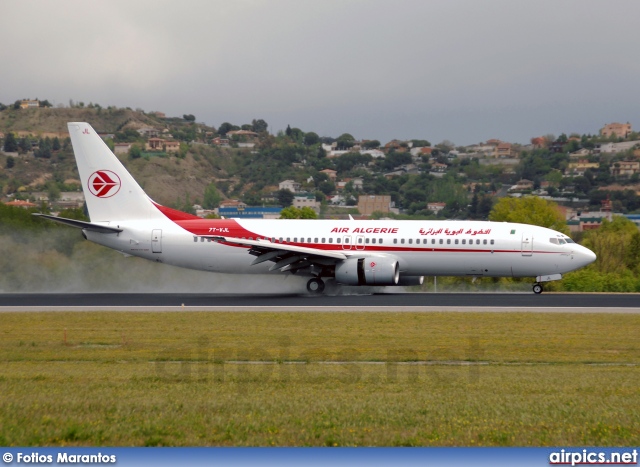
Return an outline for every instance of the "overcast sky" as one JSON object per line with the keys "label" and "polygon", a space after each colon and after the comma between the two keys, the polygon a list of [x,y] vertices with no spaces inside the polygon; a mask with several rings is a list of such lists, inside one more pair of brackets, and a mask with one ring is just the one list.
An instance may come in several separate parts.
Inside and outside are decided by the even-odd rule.
{"label": "overcast sky", "polygon": [[70,100],[163,111],[169,116],[195,115],[198,121],[216,126],[225,121],[240,125],[258,117],[266,120],[272,133],[290,126],[335,137],[347,131],[359,139],[427,139],[434,143],[447,139],[459,144],[472,144],[492,138],[524,143],[534,136],[560,132],[596,133],[604,123],[630,121],[635,129],[640,129],[640,1],[634,0],[599,1],[429,0],[239,0],[171,1],[3,0],[0,31],[0,102],[7,104],[28,96],[67,105]]}

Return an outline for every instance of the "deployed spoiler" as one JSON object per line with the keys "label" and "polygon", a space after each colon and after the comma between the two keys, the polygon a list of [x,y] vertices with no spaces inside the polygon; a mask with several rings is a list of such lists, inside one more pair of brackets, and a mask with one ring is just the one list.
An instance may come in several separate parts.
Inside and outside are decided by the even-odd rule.
{"label": "deployed spoiler", "polygon": [[44,218],[73,227],[95,232],[102,233],[117,233],[122,232],[122,229],[107,226],[83,221],[59,217],[40,213],[33,213],[34,216],[44,217]]}

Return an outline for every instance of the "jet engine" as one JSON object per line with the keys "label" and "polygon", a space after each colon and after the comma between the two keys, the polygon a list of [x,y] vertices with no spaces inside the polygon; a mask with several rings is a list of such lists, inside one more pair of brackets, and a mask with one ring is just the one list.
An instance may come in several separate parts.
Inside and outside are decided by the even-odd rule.
{"label": "jet engine", "polygon": [[336,282],[346,285],[373,285],[386,286],[397,285],[399,281],[399,265],[397,260],[389,257],[366,257],[362,258],[349,258],[337,264],[335,270],[335,276]]}
{"label": "jet engine", "polygon": [[396,285],[401,286],[413,286],[422,285],[424,282],[424,276],[402,276]]}

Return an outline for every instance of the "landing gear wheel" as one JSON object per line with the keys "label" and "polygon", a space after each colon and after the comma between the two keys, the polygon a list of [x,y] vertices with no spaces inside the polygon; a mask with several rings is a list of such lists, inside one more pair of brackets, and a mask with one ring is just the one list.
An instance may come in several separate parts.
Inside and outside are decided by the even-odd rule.
{"label": "landing gear wheel", "polygon": [[324,291],[325,287],[325,283],[319,278],[311,278],[307,283],[307,290],[312,294],[320,294]]}
{"label": "landing gear wheel", "polygon": [[543,288],[541,284],[537,283],[533,285],[533,292],[536,294],[540,294],[543,292]]}

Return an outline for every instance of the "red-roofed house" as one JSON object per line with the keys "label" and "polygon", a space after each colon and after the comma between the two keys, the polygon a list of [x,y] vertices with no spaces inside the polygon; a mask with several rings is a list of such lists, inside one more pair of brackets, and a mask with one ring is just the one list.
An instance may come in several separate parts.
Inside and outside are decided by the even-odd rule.
{"label": "red-roofed house", "polygon": [[37,205],[33,203],[27,201],[19,200],[16,200],[5,203],[8,206],[21,207],[26,209],[34,207],[37,207]]}

